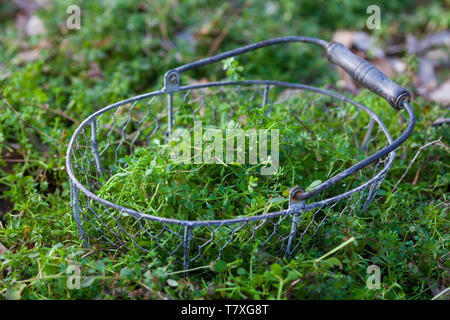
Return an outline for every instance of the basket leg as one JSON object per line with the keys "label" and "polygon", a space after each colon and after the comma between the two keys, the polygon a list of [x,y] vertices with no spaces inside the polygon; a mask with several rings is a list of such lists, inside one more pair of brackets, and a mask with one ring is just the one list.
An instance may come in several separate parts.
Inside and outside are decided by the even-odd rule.
{"label": "basket leg", "polygon": [[96,120],[95,118],[91,123],[91,141],[90,139],[91,148],[96,168],[99,174],[102,176],[104,175],[104,171],[101,162],[98,149],[96,135],[97,131]]}
{"label": "basket leg", "polygon": [[[184,239],[184,257],[183,266],[184,270],[187,270],[189,269],[190,265],[190,244],[192,237],[192,227],[190,226],[185,226]],[[187,276],[188,272],[184,271],[184,275]]]}
{"label": "basket leg", "polygon": [[297,213],[294,213],[292,221],[291,228],[285,253],[285,257],[289,259],[292,253],[291,250],[292,245],[295,235],[298,221],[299,213],[295,212]]}
{"label": "basket leg", "polygon": [[88,241],[81,223],[80,212],[79,199],[79,195],[78,188],[72,183],[70,183],[71,196],[71,200],[72,214],[77,224],[78,231],[80,235],[83,240],[83,247],[88,248],[89,248],[89,243]]}
{"label": "basket leg", "polygon": [[375,122],[375,120],[371,118],[369,124],[368,130],[367,130],[362,142],[361,141],[361,145],[360,149],[363,151],[366,151],[369,142],[371,137]]}
{"label": "basket leg", "polygon": [[168,122],[168,126],[166,134],[167,139],[170,141],[173,128],[173,93],[169,93],[167,96],[167,104]]}
{"label": "basket leg", "polygon": [[[268,104],[269,100],[269,94],[270,86],[268,85],[264,87],[263,99],[262,103],[262,107],[264,107]],[[266,116],[271,112],[272,104],[271,105],[269,109],[265,111],[265,114]]]}
{"label": "basket leg", "polygon": [[295,236],[299,219],[303,212],[306,204],[306,201],[297,201],[293,200],[291,194],[290,197],[290,202],[289,207],[293,212],[293,214],[291,228],[289,235],[288,241],[285,252],[285,256],[288,260],[290,258],[293,252],[292,251],[292,246]]}
{"label": "basket leg", "polygon": [[369,190],[366,200],[362,209],[362,213],[366,213],[368,209],[368,208],[376,195],[378,191],[380,186],[384,179],[384,176],[382,176],[378,180],[371,184]]}

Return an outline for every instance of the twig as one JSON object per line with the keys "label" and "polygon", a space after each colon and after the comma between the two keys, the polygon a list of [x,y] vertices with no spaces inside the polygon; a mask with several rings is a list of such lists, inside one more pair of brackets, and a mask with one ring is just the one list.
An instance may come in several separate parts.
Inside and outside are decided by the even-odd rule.
{"label": "twig", "polygon": [[227,22],[225,26],[220,33],[213,41],[208,51],[208,56],[212,56],[219,48],[221,44],[229,32],[233,24],[235,19],[242,11],[242,10],[250,5],[250,3],[244,3],[244,4],[233,12]]}
{"label": "twig", "polygon": [[371,118],[369,123],[369,127],[365,135],[361,144],[361,150],[365,150],[366,145],[369,140],[371,136],[372,132],[375,122],[373,119],[374,118]]}
{"label": "twig", "polygon": [[317,140],[317,138],[313,132],[298,118],[295,114],[290,111],[289,112],[294,118],[296,120],[311,134],[314,140]]}
{"label": "twig", "polygon": [[18,117],[18,118],[28,126],[37,132],[51,140],[59,144],[62,144],[63,142],[58,140],[55,138],[50,136],[44,132],[35,127],[26,121],[14,107],[7,101],[6,97],[3,96],[1,92],[0,95],[0,96],[2,100]]}
{"label": "twig", "polygon": [[62,111],[50,108],[48,104],[44,104],[43,106],[42,104],[42,109],[46,110],[58,115],[71,121],[78,125],[81,122],[68,115]]}
{"label": "twig", "polygon": [[37,259],[38,268],[39,272],[39,278],[37,279],[42,279],[43,277],[42,270],[40,262],[40,259]]}
{"label": "twig", "polygon": [[448,150],[450,147],[441,141],[441,138],[437,139],[439,140],[435,140],[424,145],[419,148],[419,149],[410,163],[404,173],[393,188],[393,192],[396,190],[399,184],[404,178],[418,157],[422,150],[428,147],[436,144]]}
{"label": "twig", "polygon": [[431,124],[431,126],[441,126],[439,125],[450,123],[450,118],[442,118],[438,119]]}
{"label": "twig", "polygon": [[331,255],[345,247],[356,240],[355,237],[352,237],[350,238],[324,255],[314,260],[314,263],[318,263],[319,262],[325,258]]}
{"label": "twig", "polygon": [[448,288],[447,288],[436,295],[430,300],[436,300],[440,297],[444,295],[450,291],[450,287]]}
{"label": "twig", "polygon": [[289,298],[289,297],[291,294],[291,292],[295,285],[301,281],[303,279],[301,278],[298,279],[292,282],[286,291],[284,295],[286,297],[284,298]]}
{"label": "twig", "polygon": [[27,162],[30,160],[20,159],[3,159],[1,160],[5,162],[20,163]]}
{"label": "twig", "polygon": [[418,169],[415,176],[413,181],[412,184],[412,185],[416,185],[417,182],[419,177],[420,173],[424,166],[424,164],[422,164]]}
{"label": "twig", "polygon": [[181,273],[184,273],[198,270],[203,269],[208,269],[212,267],[209,265],[203,265],[205,266],[201,266],[189,269],[182,270],[168,273],[165,274],[165,276],[169,276]]}

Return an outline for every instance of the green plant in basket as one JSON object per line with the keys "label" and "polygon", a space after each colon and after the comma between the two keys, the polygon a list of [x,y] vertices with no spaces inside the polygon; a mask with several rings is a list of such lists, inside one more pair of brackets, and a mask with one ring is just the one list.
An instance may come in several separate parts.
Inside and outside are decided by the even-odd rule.
{"label": "green plant in basket", "polygon": [[[265,214],[287,208],[289,199],[289,189],[297,185],[312,189],[342,169],[356,163],[360,151],[350,140],[349,136],[355,134],[346,120],[355,113],[354,109],[332,111],[324,114],[319,107],[325,103],[329,107],[334,105],[332,101],[320,102],[316,108],[312,108],[302,117],[299,111],[286,105],[280,105],[276,107],[262,106],[243,98],[232,102],[218,101],[215,122],[212,109],[201,108],[194,114],[195,106],[189,103],[182,104],[175,118],[176,127],[184,130],[185,137],[165,141],[155,138],[152,145],[136,147],[132,155],[126,156],[120,161],[121,165],[113,167],[110,177],[105,181],[98,194],[105,199],[134,210],[160,217],[184,220],[221,220]],[[254,151],[249,140],[249,132],[257,135],[264,129],[268,131],[267,154],[271,155],[272,140],[271,131],[277,129],[279,142],[279,165],[271,175],[261,175],[261,169],[273,165],[271,156],[256,163],[249,163],[250,153]],[[233,144],[234,161],[227,161],[226,148],[227,135],[230,129],[237,130],[245,136],[243,145]],[[221,157],[212,152],[213,161],[207,161],[204,152],[213,146],[217,140],[207,136],[207,131],[212,128],[221,134],[222,153]],[[343,192],[356,185],[363,177],[355,176],[348,179],[346,183],[333,189],[333,193]],[[182,150],[189,149],[188,158],[174,158],[174,150],[184,143]],[[293,106],[304,106],[309,97],[298,97]],[[236,162],[239,147],[243,151],[245,161]],[[195,132],[194,121],[200,122],[201,127],[199,132]],[[200,148],[201,161],[196,160],[196,150]],[[201,135],[201,143],[196,142],[196,134]],[[320,121],[307,120],[316,118],[320,115]],[[245,242],[245,234],[241,240]]]}

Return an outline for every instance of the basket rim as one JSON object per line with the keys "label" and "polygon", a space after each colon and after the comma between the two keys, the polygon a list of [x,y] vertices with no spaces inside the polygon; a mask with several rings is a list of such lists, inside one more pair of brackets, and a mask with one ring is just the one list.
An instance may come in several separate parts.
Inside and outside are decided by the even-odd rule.
{"label": "basket rim", "polygon": [[[343,101],[347,102],[366,112],[372,119],[378,123],[387,140],[387,145],[393,144],[393,140],[388,130],[378,115],[369,108],[341,94],[329,90],[303,84],[280,81],[264,80],[244,80],[242,81],[218,81],[191,85],[181,86],[175,90],[159,90],[135,96],[115,103],[107,106],[93,113],[80,123],[74,132],[69,143],[66,155],[66,168],[69,178],[71,190],[75,188],[89,198],[99,202],[103,205],[128,214],[137,219],[143,219],[155,221],[163,223],[180,225],[190,227],[205,225],[225,225],[278,217],[282,215],[287,215],[293,213],[293,209],[288,209],[251,216],[217,220],[185,220],[170,218],[165,218],[140,212],[111,202],[102,198],[86,188],[75,176],[73,170],[71,157],[73,152],[75,141],[82,130],[100,115],[110,110],[135,101],[171,93],[213,87],[239,85],[265,85],[310,91],[322,94]],[[345,192],[332,197],[315,202],[306,205],[303,210],[308,210],[319,207],[323,207],[346,198],[376,182],[385,175],[392,165],[395,158],[395,149],[388,153],[387,161],[382,169],[370,179],[357,187]]]}

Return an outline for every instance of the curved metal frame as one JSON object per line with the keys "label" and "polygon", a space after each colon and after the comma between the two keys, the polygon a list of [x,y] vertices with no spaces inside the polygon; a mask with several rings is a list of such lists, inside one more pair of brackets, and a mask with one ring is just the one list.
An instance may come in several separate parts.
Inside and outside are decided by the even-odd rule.
{"label": "curved metal frame", "polygon": [[[322,206],[335,201],[339,199],[347,197],[371,184],[378,178],[389,170],[395,157],[394,147],[390,151],[392,145],[400,144],[400,138],[394,141],[388,131],[381,119],[370,109],[344,96],[324,89],[316,88],[311,86],[277,81],[247,80],[242,82],[234,81],[213,82],[206,84],[184,86],[179,88],[180,91],[184,91],[219,86],[244,84],[281,86],[287,88],[308,90],[319,93],[347,102],[368,113],[380,126],[388,141],[389,145],[365,160],[345,170],[344,172],[352,171],[335,182],[339,181],[360,169],[354,169],[354,167],[359,165],[368,159],[372,159],[365,166],[390,153],[388,162],[382,170],[374,177],[358,187],[337,196],[307,205],[307,208],[313,208]],[[246,218],[240,218],[224,220],[207,220],[203,221],[195,220],[183,220],[163,218],[156,216],[147,214],[118,205],[103,199],[90,191],[79,182],[73,172],[71,156],[74,143],[78,135],[83,128],[87,126],[100,115],[110,110],[131,102],[156,96],[168,94],[164,91],[158,91],[124,100],[106,107],[96,112],[83,121],[75,131],[69,144],[68,152],[66,158],[66,164],[69,176],[73,185],[87,196],[92,199],[114,209],[127,213],[136,218],[140,218],[167,223],[189,226],[195,226],[207,224],[228,224],[251,220],[263,219],[280,215],[290,213],[289,209],[273,213],[254,216]],[[333,184],[333,181],[339,174],[325,182],[327,187]],[[373,156],[378,154],[385,149],[390,150],[375,157]],[[311,192],[313,196],[320,192],[314,192],[317,188]],[[403,134],[403,140],[407,138]],[[410,127],[414,125],[410,123]]]}
{"label": "curved metal frame", "polygon": [[[395,151],[411,134],[415,125],[415,114],[409,103],[409,94],[406,89],[402,88],[394,83],[369,63],[355,56],[347,49],[339,44],[309,37],[294,36],[271,39],[226,52],[169,70],[165,75],[163,89],[124,100],[108,106],[92,114],[77,127],[70,141],[66,157],[66,166],[71,185],[72,195],[78,202],[79,190],[88,198],[105,206],[127,214],[137,219],[143,219],[156,222],[181,226],[184,228],[184,269],[188,268],[190,262],[197,258],[189,259],[189,246],[193,228],[201,226],[222,226],[269,219],[283,216],[292,215],[292,227],[286,249],[287,256],[292,253],[291,247],[295,232],[298,214],[315,209],[319,210],[326,205],[332,207],[340,200],[349,197],[358,192],[362,192],[370,186],[368,204],[376,193],[377,188],[392,165],[395,157]],[[312,91],[324,95],[352,104],[369,115],[371,119],[377,123],[387,139],[387,145],[367,158],[348,168],[324,182],[311,191],[305,193],[300,187],[294,188],[290,191],[289,208],[285,210],[241,218],[218,220],[182,220],[158,217],[127,208],[103,199],[85,187],[75,176],[72,165],[72,155],[75,143],[81,131],[89,125],[96,125],[97,117],[111,110],[132,102],[157,96],[164,95],[168,97],[168,134],[172,129],[172,93],[218,86],[238,86],[241,85],[262,85]],[[384,98],[396,109],[405,109],[409,118],[409,124],[405,131],[394,141],[380,118],[370,109],[340,94],[326,90],[306,85],[279,81],[256,80],[236,81],[221,81],[195,85],[180,86],[180,73],[213,63],[234,56],[272,45],[292,42],[303,42],[313,44],[326,49],[329,61],[338,64],[356,80],[366,87]],[[387,157],[383,168],[370,179],[357,187],[341,194],[319,201],[307,204],[305,200],[314,197],[329,187],[376,161],[383,157]],[[84,233],[78,219],[78,226],[83,237]]]}

